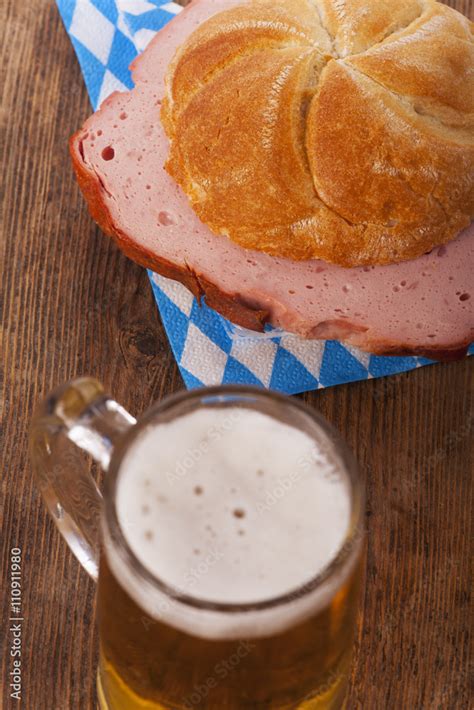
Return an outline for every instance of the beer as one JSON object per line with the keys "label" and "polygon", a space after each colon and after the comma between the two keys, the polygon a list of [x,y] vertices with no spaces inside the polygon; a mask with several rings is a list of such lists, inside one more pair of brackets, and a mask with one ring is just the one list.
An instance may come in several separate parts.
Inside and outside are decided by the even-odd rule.
{"label": "beer", "polygon": [[357,602],[359,542],[354,537],[350,481],[332,442],[320,431],[309,432],[262,412],[243,407],[202,407],[169,421],[149,423],[130,444],[119,465],[114,498],[115,516],[128,549],[122,551],[105,529],[99,577],[99,610],[100,644],[99,695],[102,708],[112,710],[160,709],[265,710],[342,708],[347,681]]}

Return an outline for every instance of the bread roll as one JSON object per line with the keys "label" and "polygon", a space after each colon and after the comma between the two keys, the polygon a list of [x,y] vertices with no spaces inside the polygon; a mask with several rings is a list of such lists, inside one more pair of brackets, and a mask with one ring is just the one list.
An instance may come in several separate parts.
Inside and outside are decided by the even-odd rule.
{"label": "bread roll", "polygon": [[320,259],[346,267],[392,263],[413,259],[454,238],[474,216],[474,54],[473,25],[458,12],[431,0],[281,0],[254,0],[218,14],[197,28],[178,50],[168,69],[161,119],[171,143],[166,169],[184,190],[200,219],[216,233],[226,235],[242,246],[293,260]]}

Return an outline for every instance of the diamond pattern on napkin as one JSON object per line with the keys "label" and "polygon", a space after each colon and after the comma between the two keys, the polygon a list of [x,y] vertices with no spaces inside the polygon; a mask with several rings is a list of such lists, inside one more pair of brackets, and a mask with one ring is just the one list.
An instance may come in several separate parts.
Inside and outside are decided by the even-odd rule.
{"label": "diamond pattern on napkin", "polygon": [[[403,372],[432,363],[424,358],[374,356],[334,341],[308,341],[270,329],[263,335],[253,334],[231,324],[204,303],[200,305],[187,289],[179,283],[149,272],[154,295],[174,354],[187,387],[227,383],[255,384],[291,394],[333,385]],[[133,86],[128,66],[135,56],[144,49],[154,34],[183,9],[173,2],[164,3],[153,0],[56,0],[62,19],[76,51],[92,104],[96,108],[113,90],[123,91]],[[474,354],[474,345],[469,352]]]}
{"label": "diamond pattern on napkin", "polygon": [[264,340],[260,341],[249,338],[248,340],[241,339],[237,339],[232,343],[231,356],[250,371],[264,386],[269,387],[272,375],[275,360],[279,345],[271,340]]}
{"label": "diamond pattern on napkin", "polygon": [[88,0],[80,0],[76,5],[69,31],[72,37],[76,39],[98,59],[103,65],[107,64],[115,34],[115,25]]}
{"label": "diamond pattern on napkin", "polygon": [[183,352],[180,361],[180,366],[193,376],[196,381],[203,382],[207,380],[210,374],[209,363],[212,362],[212,375],[209,384],[219,384],[223,379],[228,357],[227,353],[223,350],[199,328],[190,321]]}

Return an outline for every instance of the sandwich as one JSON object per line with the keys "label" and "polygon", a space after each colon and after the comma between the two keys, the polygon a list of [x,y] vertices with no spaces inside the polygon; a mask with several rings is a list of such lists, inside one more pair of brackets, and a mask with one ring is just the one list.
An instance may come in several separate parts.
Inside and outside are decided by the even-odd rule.
{"label": "sandwich", "polygon": [[236,324],[259,332],[269,324],[305,338],[338,340],[376,354],[415,354],[441,360],[461,358],[474,338],[474,51],[473,24],[456,11],[433,0],[293,0],[195,0],[160,31],[132,65],[134,90],[112,94],[69,141],[74,169],[93,218],[130,258],[162,275],[180,281],[198,298]]}

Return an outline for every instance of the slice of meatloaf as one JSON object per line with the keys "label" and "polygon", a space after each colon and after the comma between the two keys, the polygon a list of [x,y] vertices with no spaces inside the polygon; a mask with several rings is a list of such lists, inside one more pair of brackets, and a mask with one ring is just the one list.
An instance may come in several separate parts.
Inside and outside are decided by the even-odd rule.
{"label": "slice of meatloaf", "polygon": [[213,234],[196,216],[183,193],[163,168],[169,147],[160,122],[160,106],[164,91],[164,77],[166,68],[176,49],[197,25],[214,13],[235,4],[236,0],[197,0],[162,30],[132,66],[136,88],[129,93],[114,93],[71,139],[70,145],[75,171],[93,217],[129,257],[165,276],[181,281],[198,297],[205,296],[207,304],[238,325],[261,331],[266,322],[306,338],[337,339],[377,354],[418,354],[442,360],[461,358],[474,337],[474,298],[472,278],[474,271],[474,224],[453,241],[415,260],[394,265],[346,269],[320,261],[293,261],[242,248],[225,237]]}

